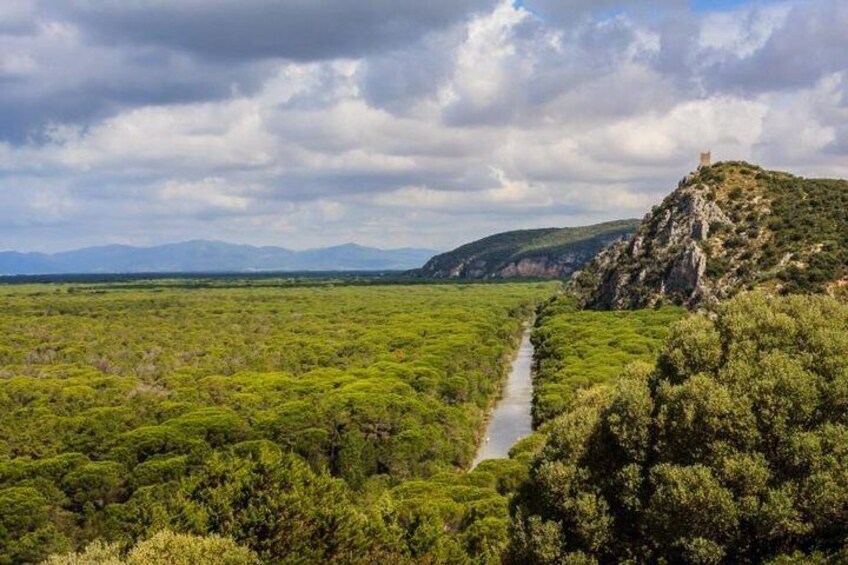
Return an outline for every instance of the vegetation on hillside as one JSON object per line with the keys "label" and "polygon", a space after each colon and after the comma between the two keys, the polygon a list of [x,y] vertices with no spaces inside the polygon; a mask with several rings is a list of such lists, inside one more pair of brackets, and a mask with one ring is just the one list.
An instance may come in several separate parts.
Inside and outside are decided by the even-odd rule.
{"label": "vegetation on hillside", "polygon": [[767,284],[775,285],[783,294],[802,292],[825,292],[832,283],[848,278],[848,180],[807,179],[780,172],[770,171],[742,162],[727,162],[703,170],[697,179],[708,187],[708,196],[720,204],[730,219],[729,223],[711,226],[716,237],[703,244],[709,256],[708,273],[716,277],[732,277],[737,288]]}
{"label": "vegetation on hillside", "polygon": [[804,292],[840,294],[848,279],[848,180],[806,179],[740,162],[725,162],[701,169],[681,182],[680,186],[647,216],[631,240],[605,250],[575,278],[575,287],[587,306],[599,308],[640,308],[668,302],[693,306],[718,302],[746,289],[761,288],[780,294]]}
{"label": "vegetation on hillside", "polygon": [[[496,468],[467,476],[471,484],[447,484],[438,474],[457,473],[471,461],[485,412],[493,401],[525,319],[556,285],[536,284],[219,289],[43,286],[3,286],[0,316],[0,518],[0,563],[35,562],[49,554],[79,549],[96,539],[128,545],[164,529],[193,535],[220,534],[255,552],[264,562],[356,562],[467,559],[470,551],[483,562],[505,544],[507,507],[500,493],[513,470]],[[431,494],[420,496],[408,480],[423,481]]]}
{"label": "vegetation on hillside", "polygon": [[597,387],[580,392],[570,410],[546,426],[547,441],[531,465],[529,481],[521,488],[515,506],[510,559],[517,563],[549,564],[634,563],[842,563],[848,555],[848,307],[828,297],[800,296],[773,298],[757,293],[744,294],[717,308],[716,316],[695,316],[676,323],[672,328],[655,367],[641,362],[626,367],[615,387]]}
{"label": "vegetation on hillside", "polygon": [[812,179],[807,180],[785,175],[762,172],[757,177],[765,183],[767,193],[771,195],[771,214],[768,220],[768,228],[773,234],[773,239],[767,243],[762,252],[760,268],[766,272],[773,271],[782,284],[782,291],[786,293],[810,290],[820,292],[835,281],[845,281],[848,277],[848,182],[844,181]]}
{"label": "vegetation on hillside", "polygon": [[462,246],[454,250],[432,258],[420,271],[423,276],[433,278],[461,278],[476,279],[507,278],[519,276],[566,277],[579,268],[610,242],[632,234],[638,224],[637,220],[621,220],[589,226],[572,228],[554,228],[512,231],[494,235]]}

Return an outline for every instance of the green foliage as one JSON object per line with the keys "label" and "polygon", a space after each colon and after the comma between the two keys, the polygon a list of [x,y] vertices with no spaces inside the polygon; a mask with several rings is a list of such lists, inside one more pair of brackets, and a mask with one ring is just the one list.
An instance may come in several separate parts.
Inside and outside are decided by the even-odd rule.
{"label": "green foliage", "polygon": [[213,453],[196,472],[186,477],[166,496],[144,496],[131,499],[123,508],[114,508],[116,514],[130,517],[142,514],[158,517],[149,524],[148,529],[164,526],[200,534],[211,531],[227,536],[255,550],[265,562],[311,563],[326,562],[366,562],[397,552],[397,532],[385,525],[378,515],[369,515],[355,507],[349,490],[343,481],[315,473],[296,456],[285,454],[271,442],[256,442]]}
{"label": "green foliage", "polygon": [[576,270],[613,240],[632,234],[639,222],[635,220],[621,220],[583,227],[569,228],[555,228],[511,231],[487,237],[434,257],[419,271],[425,276],[439,278],[455,278],[483,279],[495,277],[503,269],[524,259],[542,260],[551,265],[556,264],[564,254],[583,258],[572,265]]}
{"label": "green foliage", "polygon": [[214,535],[206,536],[194,536],[174,533],[169,531],[160,531],[147,540],[140,542],[130,549],[125,557],[118,544],[105,544],[99,541],[92,542],[82,552],[51,555],[42,565],[198,565],[208,563],[224,565],[258,565],[259,561],[256,555],[248,549],[235,544],[232,540]]}
{"label": "green foliage", "polygon": [[536,306],[556,289],[557,284],[316,286],[287,288],[172,285],[154,286],[139,283],[86,286],[0,286],[4,308],[0,312],[0,482],[0,563],[34,562],[52,553],[81,548],[94,539],[130,544],[166,528],[182,533],[227,535],[272,562],[401,562],[412,555],[443,562],[467,562],[471,551],[489,562],[506,540],[506,489],[520,481],[518,471],[481,486],[480,503],[471,498],[456,501],[466,518],[417,553],[413,543],[418,518],[434,514],[427,502],[404,504],[404,522],[395,514],[392,490],[403,483],[465,468],[472,460],[485,412],[495,397],[522,328]]}
{"label": "green foliage", "polygon": [[19,486],[0,489],[0,550],[0,564],[4,565],[31,562],[36,560],[40,556],[50,552],[64,549],[68,544],[67,540],[50,521],[50,505],[48,500],[37,488],[30,486]]}
{"label": "green foliage", "polygon": [[804,266],[789,265],[778,271],[778,276],[785,284],[784,289],[786,293],[802,291],[821,291],[823,283],[848,277],[848,213],[848,183],[844,181],[812,179],[802,179],[785,175],[771,174],[762,179],[772,197],[772,211],[768,225],[774,233],[774,256],[779,259],[788,254],[796,254]]}
{"label": "green foliage", "polygon": [[652,310],[606,312],[578,310],[575,298],[564,296],[546,305],[541,311],[532,337],[538,366],[534,382],[534,422],[539,425],[566,411],[571,406],[577,390],[600,384],[614,384],[624,366],[631,362],[652,360],[659,351],[668,326],[686,313],[682,308],[668,307]]}
{"label": "green foliage", "polygon": [[72,508],[77,511],[86,511],[101,510],[108,504],[121,500],[124,493],[124,481],[125,471],[122,465],[113,461],[95,461],[82,464],[64,476],[61,485],[62,489],[67,495],[72,503]]}
{"label": "green foliage", "polygon": [[655,367],[634,364],[624,371],[617,385],[585,391],[574,401],[572,409],[548,425],[547,443],[531,465],[529,480],[522,487],[515,507],[511,551],[516,562],[541,563],[583,562],[718,563],[838,563],[844,557],[848,530],[848,308],[827,297],[773,297],[746,293],[719,307],[715,317],[697,316],[674,324]]}
{"label": "green foliage", "polygon": [[409,539],[410,557],[417,563],[472,563],[499,565],[508,540],[509,513],[508,504],[517,487],[526,479],[528,467],[526,459],[515,458],[484,461],[470,473],[451,471],[440,473],[426,480],[406,481],[390,492],[396,503],[395,515],[398,525]]}

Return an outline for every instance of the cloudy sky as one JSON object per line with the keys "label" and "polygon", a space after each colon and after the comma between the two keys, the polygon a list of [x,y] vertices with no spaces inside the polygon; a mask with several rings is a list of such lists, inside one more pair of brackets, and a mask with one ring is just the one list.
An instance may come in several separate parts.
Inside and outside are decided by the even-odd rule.
{"label": "cloudy sky", "polygon": [[350,242],[386,247],[415,246],[442,249],[495,232],[519,228],[578,225],[642,215],[695,166],[699,150],[711,147],[717,159],[743,159],[808,176],[848,177],[848,3],[844,0],[623,2],[611,0],[1,0],[0,5],[0,249],[52,251],[99,243],[151,244],[199,238],[303,248]]}

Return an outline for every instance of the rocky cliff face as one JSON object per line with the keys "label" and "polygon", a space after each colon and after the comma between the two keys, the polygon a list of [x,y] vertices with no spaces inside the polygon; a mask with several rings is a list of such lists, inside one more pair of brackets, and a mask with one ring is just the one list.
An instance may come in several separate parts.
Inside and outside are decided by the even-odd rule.
{"label": "rocky cliff face", "polygon": [[593,265],[597,273],[597,287],[590,299],[590,306],[601,308],[629,308],[651,306],[664,297],[678,303],[695,303],[714,295],[717,290],[706,275],[707,257],[699,244],[709,238],[711,225],[731,221],[715,201],[707,200],[707,186],[688,179],[657,208],[648,215],[632,239],[607,249],[598,256]]}
{"label": "rocky cliff face", "polygon": [[447,279],[567,278],[580,269],[600,251],[610,244],[632,234],[638,221],[626,220],[578,228],[557,228],[537,230],[527,230],[498,234],[463,246],[433,258],[418,273],[430,278]]}
{"label": "rocky cliff face", "polygon": [[631,239],[608,247],[574,277],[574,286],[587,307],[605,309],[619,309],[651,307],[660,303],[673,303],[694,307],[723,299],[742,289],[758,286],[767,287],[777,292],[802,291],[822,291],[839,286],[846,275],[846,259],[848,255],[848,234],[843,233],[848,210],[848,184],[844,181],[806,180],[783,173],[769,172],[745,163],[732,162],[706,167],[684,178],[676,190],[646,216]]}
{"label": "rocky cliff face", "polygon": [[602,249],[619,238],[604,237],[577,251],[548,254],[541,253],[502,263],[489,261],[485,258],[473,258],[469,261],[461,263],[453,267],[449,272],[437,271],[430,275],[435,278],[497,279],[506,278],[567,278],[580,269]]}

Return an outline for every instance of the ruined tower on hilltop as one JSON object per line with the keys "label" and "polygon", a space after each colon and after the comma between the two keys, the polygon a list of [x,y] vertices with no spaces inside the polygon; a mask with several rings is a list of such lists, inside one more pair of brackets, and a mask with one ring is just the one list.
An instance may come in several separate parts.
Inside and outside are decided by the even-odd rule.
{"label": "ruined tower on hilltop", "polygon": [[702,168],[711,166],[711,151],[700,152],[700,161],[699,168]]}

